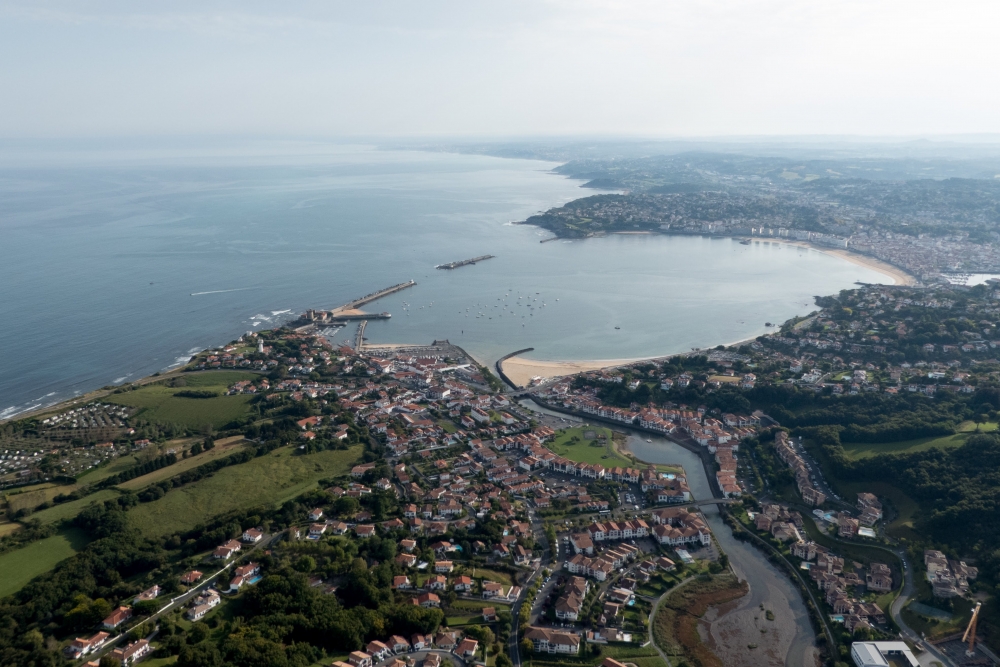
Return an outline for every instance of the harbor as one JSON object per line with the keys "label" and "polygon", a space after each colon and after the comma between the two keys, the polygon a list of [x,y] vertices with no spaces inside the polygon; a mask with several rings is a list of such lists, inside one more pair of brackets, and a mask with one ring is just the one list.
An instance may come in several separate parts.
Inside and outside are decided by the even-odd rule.
{"label": "harbor", "polygon": [[441,270],[451,270],[459,268],[463,266],[477,264],[475,263],[483,261],[496,257],[488,254],[486,255],[480,256],[465,260],[436,265],[435,268]]}

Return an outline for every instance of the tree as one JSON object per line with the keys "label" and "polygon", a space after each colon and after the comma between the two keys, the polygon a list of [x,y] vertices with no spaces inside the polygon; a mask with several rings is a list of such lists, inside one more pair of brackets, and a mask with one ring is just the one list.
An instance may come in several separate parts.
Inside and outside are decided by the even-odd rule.
{"label": "tree", "polygon": [[198,644],[207,638],[210,634],[210,630],[207,624],[199,621],[193,624],[188,634],[188,640],[190,644]]}
{"label": "tree", "polygon": [[316,567],[316,563],[315,559],[308,555],[304,555],[295,562],[295,569],[301,572],[307,573],[313,571]]}
{"label": "tree", "polygon": [[470,625],[465,628],[465,633],[484,644],[489,645],[495,641],[495,637],[493,632],[489,627],[478,625]]}
{"label": "tree", "polygon": [[133,606],[134,613],[138,615],[150,615],[156,612],[159,607],[158,603],[154,600],[144,600],[135,603]]}
{"label": "tree", "polygon": [[223,659],[217,647],[212,643],[181,649],[176,665],[178,667],[221,667],[223,664]]}
{"label": "tree", "polygon": [[533,653],[534,649],[533,643],[530,639],[524,638],[520,643],[519,647],[522,654],[529,654]]}
{"label": "tree", "polygon": [[338,514],[344,516],[350,516],[357,512],[359,508],[359,503],[357,499],[349,496],[343,496],[337,500],[334,507]]}
{"label": "tree", "polygon": [[496,656],[495,667],[513,667],[513,663],[506,653],[501,653]]}
{"label": "tree", "polygon": [[987,414],[983,413],[978,413],[974,416],[974,420],[976,424],[976,429],[979,433],[981,425],[987,423],[989,418]]}

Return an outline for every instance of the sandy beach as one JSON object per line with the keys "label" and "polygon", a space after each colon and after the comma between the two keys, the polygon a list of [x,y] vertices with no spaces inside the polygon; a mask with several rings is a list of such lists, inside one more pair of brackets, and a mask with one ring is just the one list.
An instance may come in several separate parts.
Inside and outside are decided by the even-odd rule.
{"label": "sandy beach", "polygon": [[504,373],[516,384],[523,387],[527,385],[533,377],[554,378],[589,371],[620,366],[643,360],[641,359],[595,360],[589,361],[553,361],[535,360],[518,357],[511,357],[501,363]]}
{"label": "sandy beach", "polygon": [[837,257],[856,265],[862,266],[886,275],[892,278],[896,285],[911,286],[917,284],[916,278],[898,267],[869,256],[851,252],[847,250],[816,245],[805,241],[801,241],[762,239],[783,244],[810,248],[829,255]]}

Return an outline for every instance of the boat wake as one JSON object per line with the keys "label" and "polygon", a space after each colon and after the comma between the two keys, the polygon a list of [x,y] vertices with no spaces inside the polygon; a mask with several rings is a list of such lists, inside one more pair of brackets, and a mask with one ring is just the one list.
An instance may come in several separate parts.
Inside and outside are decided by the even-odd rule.
{"label": "boat wake", "polygon": [[213,294],[225,293],[243,291],[258,289],[253,287],[249,287],[245,288],[239,288],[223,290],[204,291],[190,294],[191,296],[195,296]]}

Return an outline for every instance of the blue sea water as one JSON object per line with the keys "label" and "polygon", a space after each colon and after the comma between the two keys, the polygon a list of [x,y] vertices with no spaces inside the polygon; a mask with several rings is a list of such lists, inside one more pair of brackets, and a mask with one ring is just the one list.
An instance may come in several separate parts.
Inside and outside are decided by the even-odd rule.
{"label": "blue sea water", "polygon": [[[424,343],[447,337],[486,363],[518,348],[533,347],[539,359],[617,359],[660,355],[743,339],[766,331],[763,325],[813,310],[812,296],[833,293],[859,281],[892,282],[881,274],[810,249],[766,243],[744,246],[732,240],[624,235],[577,241],[538,242],[551,235],[535,227],[509,224],[537,212],[595,192],[551,171],[555,163],[429,152],[378,150],[369,146],[326,146],[301,154],[129,156],[2,165],[0,173],[0,418],[109,384],[129,381],[177,365],[199,350],[226,342],[246,331],[274,326],[310,307],[329,308],[388,285],[414,278],[418,285],[368,306],[368,310],[392,312],[391,321],[370,321],[366,335],[370,342]],[[453,271],[434,270],[434,265],[486,254],[497,258]],[[351,339],[354,327],[346,327],[339,338]]]}

